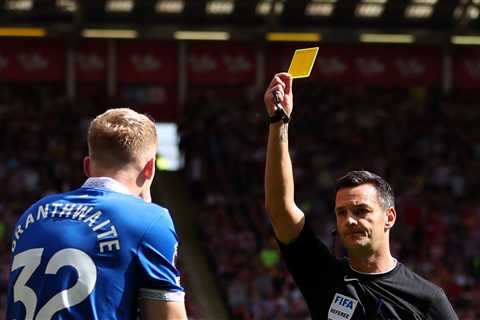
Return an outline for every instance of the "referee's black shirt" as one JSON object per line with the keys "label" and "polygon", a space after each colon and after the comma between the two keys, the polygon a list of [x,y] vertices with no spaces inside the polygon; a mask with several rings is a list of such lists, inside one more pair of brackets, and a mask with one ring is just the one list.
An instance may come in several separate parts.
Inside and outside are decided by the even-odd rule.
{"label": "referee's black shirt", "polygon": [[330,320],[358,320],[362,319],[389,320],[429,319],[436,320],[454,320],[458,318],[442,289],[411,271],[399,262],[394,269],[388,272],[379,274],[368,274],[356,272],[349,267],[347,260],[340,260],[333,256],[328,249],[314,234],[307,220],[303,229],[298,238],[288,245],[278,242],[288,268],[305,299],[313,319]]}

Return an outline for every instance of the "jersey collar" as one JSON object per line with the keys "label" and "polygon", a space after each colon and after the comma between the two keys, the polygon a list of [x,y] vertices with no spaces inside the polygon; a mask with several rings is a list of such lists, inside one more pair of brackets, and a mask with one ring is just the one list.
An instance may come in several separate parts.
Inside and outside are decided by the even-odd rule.
{"label": "jersey collar", "polygon": [[350,269],[356,273],[364,275],[371,275],[375,276],[387,274],[388,273],[395,269],[397,267],[398,261],[396,258],[393,258],[394,262],[393,266],[391,268],[386,271],[380,272],[374,272],[370,273],[366,272],[362,272],[355,269],[350,265],[349,264]]}
{"label": "jersey collar", "polygon": [[116,192],[124,194],[132,195],[133,194],[129,191],[127,187],[112,178],[108,177],[89,177],[82,186],[84,188],[91,188],[102,189]]}

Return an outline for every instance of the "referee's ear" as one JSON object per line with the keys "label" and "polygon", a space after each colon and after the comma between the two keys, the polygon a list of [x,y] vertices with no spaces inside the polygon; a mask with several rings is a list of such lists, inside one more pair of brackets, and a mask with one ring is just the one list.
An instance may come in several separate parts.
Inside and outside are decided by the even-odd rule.
{"label": "referee's ear", "polygon": [[388,230],[392,228],[395,223],[396,219],[396,213],[395,208],[391,207],[385,211],[385,222],[384,226],[385,230]]}

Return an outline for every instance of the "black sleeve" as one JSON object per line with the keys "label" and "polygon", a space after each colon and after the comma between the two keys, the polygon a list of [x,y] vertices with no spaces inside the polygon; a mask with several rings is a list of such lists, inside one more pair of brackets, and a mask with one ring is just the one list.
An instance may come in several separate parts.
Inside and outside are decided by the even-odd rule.
{"label": "black sleeve", "polygon": [[457,316],[443,290],[439,289],[433,299],[429,310],[427,319],[436,320],[458,320],[458,316]]}
{"label": "black sleeve", "polygon": [[[343,264],[332,255],[327,247],[321,240],[316,237],[307,218],[305,224],[298,238],[286,245],[277,240],[283,257],[289,271],[303,295],[312,312],[312,303],[332,302],[330,300],[320,298],[330,296],[335,288],[335,284],[339,279],[343,279],[344,269]],[[315,297],[315,301],[310,300],[311,297]]]}

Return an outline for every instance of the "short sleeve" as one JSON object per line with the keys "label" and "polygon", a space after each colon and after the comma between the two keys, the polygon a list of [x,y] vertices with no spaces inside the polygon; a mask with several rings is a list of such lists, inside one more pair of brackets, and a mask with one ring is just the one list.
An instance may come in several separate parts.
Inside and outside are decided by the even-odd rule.
{"label": "short sleeve", "polygon": [[286,261],[291,273],[295,273],[299,268],[298,272],[304,273],[305,269],[309,269],[309,265],[317,271],[321,270],[325,271],[325,274],[330,271],[338,270],[339,263],[335,257],[331,253],[325,244],[320,239],[316,237],[308,219],[306,219],[304,226],[298,237],[293,241],[287,244],[284,244],[277,240],[282,254]]}
{"label": "short sleeve", "polygon": [[184,290],[180,284],[180,274],[175,265],[175,261],[177,253],[178,242],[172,219],[166,210],[158,215],[159,216],[150,226],[140,241],[138,249],[138,257],[140,268],[140,298],[167,301],[184,301]]}
{"label": "short sleeve", "polygon": [[331,254],[329,250],[323,242],[315,236],[313,229],[307,219],[303,228],[297,239],[287,244],[283,244],[279,241],[277,241],[289,271],[303,295],[314,318],[319,315],[312,313],[316,310],[328,310],[328,305],[331,301],[336,285],[339,280],[343,280],[344,268],[342,264]]}

